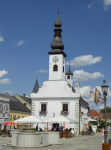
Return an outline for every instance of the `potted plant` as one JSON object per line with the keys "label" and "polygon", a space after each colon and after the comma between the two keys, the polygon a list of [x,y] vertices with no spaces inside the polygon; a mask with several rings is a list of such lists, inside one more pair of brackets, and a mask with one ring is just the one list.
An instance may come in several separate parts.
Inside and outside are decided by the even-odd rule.
{"label": "potted plant", "polygon": [[44,114],[46,115],[47,113],[47,111],[39,111],[39,112],[41,115]]}
{"label": "potted plant", "polygon": [[70,113],[67,111],[61,111],[61,114],[64,115]]}

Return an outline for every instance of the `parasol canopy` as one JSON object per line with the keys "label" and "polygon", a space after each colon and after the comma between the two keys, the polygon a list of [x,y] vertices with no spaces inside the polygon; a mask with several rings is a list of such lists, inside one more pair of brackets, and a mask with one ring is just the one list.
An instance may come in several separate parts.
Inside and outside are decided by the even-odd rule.
{"label": "parasol canopy", "polygon": [[29,117],[25,117],[20,119],[15,120],[14,123],[41,123],[42,121],[34,116],[27,116]]}
{"label": "parasol canopy", "polygon": [[4,125],[15,125],[19,123],[9,122],[5,122],[1,124]]}
{"label": "parasol canopy", "polygon": [[61,115],[61,116],[54,117],[50,119],[42,121],[44,122],[42,123],[48,123],[46,122],[53,123],[63,123],[63,122],[67,123],[71,123],[71,121],[65,117]]}

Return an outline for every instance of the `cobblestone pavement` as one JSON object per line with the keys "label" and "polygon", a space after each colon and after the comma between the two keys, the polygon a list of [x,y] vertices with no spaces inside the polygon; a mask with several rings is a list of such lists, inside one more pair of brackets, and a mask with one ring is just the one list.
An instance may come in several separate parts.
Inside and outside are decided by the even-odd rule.
{"label": "cobblestone pavement", "polygon": [[[8,144],[6,143],[11,142],[11,137],[0,137],[0,148],[3,150],[15,150],[13,149],[22,150],[102,150],[102,134],[103,133],[99,132],[97,133],[93,136],[88,136],[90,135],[84,136],[76,136],[72,138],[66,139],[60,139],[60,143],[63,143],[63,145],[53,145],[45,147],[37,148],[17,148],[5,147],[1,145],[3,144]],[[111,132],[109,135],[108,133],[108,138],[111,139]]]}

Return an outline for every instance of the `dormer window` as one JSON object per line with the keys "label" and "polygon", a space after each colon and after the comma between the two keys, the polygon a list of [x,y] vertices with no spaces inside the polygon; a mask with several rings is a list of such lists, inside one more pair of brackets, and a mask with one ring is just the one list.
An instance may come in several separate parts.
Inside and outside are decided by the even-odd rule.
{"label": "dormer window", "polygon": [[56,65],[53,66],[53,71],[58,71],[58,66]]}

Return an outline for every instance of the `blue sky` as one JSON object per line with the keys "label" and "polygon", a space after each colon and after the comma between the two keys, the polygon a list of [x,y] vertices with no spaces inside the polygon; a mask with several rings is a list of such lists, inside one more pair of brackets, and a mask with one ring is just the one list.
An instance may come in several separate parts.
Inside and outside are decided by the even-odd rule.
{"label": "blue sky", "polygon": [[21,0],[17,1],[13,0],[7,0],[3,1],[0,1],[0,67],[0,93],[9,92],[10,95],[16,94],[23,95],[24,92],[29,97],[34,87],[36,76],[38,77],[39,86],[41,87],[44,81],[48,79],[49,57],[47,52],[51,51],[51,44],[54,38],[54,34],[53,30],[54,28],[54,24],[57,18],[57,12],[59,6],[60,14],[60,19],[62,23],[62,41],[64,45],[64,51],[67,55],[66,60],[66,72],[68,68],[67,64],[70,62],[71,64],[71,69],[74,75],[74,78],[73,87],[77,81],[80,83],[80,90],[83,98],[90,104],[90,108],[98,110],[104,106],[100,104],[95,105],[92,98],[89,98],[89,94],[90,90],[94,90],[94,87],[98,87],[101,93],[100,87],[103,83],[103,79],[106,79],[106,81],[109,86],[109,93],[107,101],[107,105],[111,107],[111,101],[110,103],[111,95],[111,74],[110,69],[111,59],[111,21],[110,17],[111,11],[111,0],[69,0],[71,1],[63,0],[58,0],[54,1],[50,0],[46,1],[47,0]]}

